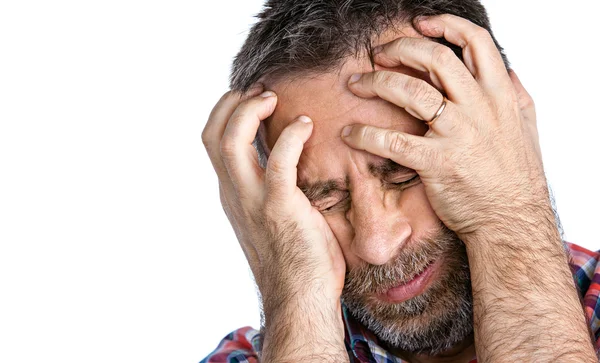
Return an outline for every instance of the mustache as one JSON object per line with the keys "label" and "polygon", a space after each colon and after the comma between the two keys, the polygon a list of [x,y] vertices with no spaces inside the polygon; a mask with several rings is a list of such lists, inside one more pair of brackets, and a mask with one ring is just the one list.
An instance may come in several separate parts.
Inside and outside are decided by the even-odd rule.
{"label": "mustache", "polygon": [[462,244],[454,232],[442,225],[440,232],[431,237],[425,238],[420,241],[410,241],[398,257],[389,263],[384,265],[375,265],[367,264],[347,271],[342,296],[359,296],[367,294],[382,294],[391,288],[410,281],[425,270],[429,265],[456,247],[457,244]]}

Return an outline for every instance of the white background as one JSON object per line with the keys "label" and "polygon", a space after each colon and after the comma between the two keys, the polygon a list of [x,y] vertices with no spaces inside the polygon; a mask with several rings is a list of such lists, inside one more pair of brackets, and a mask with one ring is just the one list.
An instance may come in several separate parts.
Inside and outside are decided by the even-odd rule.
{"label": "white background", "polygon": [[[212,106],[227,89],[229,66],[262,2],[258,0],[228,1],[146,1],[124,0],[84,1],[20,1],[2,1],[0,16],[0,362],[196,362],[210,352],[227,332],[244,325],[258,325],[258,309],[250,273],[218,201],[216,180],[199,136]],[[568,239],[596,250],[600,244],[596,231],[600,198],[597,191],[600,122],[598,84],[597,27],[598,1],[562,1],[486,1],[496,34],[518,74],[536,101],[546,171],[553,187]]]}

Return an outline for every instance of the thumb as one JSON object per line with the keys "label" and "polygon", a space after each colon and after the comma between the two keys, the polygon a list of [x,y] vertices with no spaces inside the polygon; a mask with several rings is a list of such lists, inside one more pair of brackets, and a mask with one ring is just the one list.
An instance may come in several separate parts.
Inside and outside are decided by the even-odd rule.
{"label": "thumb", "polygon": [[292,195],[296,189],[297,177],[297,166],[305,143],[309,138],[312,132],[313,126],[312,120],[306,116],[300,116],[290,124],[283,130],[271,151],[267,164],[266,171],[266,184],[268,193],[272,193],[282,200]]}

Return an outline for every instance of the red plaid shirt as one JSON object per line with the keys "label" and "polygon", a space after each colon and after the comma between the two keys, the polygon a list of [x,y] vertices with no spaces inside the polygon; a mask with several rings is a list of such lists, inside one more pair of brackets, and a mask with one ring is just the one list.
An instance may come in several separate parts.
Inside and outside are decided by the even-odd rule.
{"label": "red plaid shirt", "polygon": [[[576,283],[583,299],[586,316],[591,327],[596,342],[596,346],[600,346],[600,303],[598,298],[600,294],[600,251],[594,252],[570,243],[566,243],[571,255],[570,266]],[[404,361],[392,355],[380,346],[376,337],[353,318],[344,307],[343,312],[343,318],[346,329],[345,343],[348,353],[351,362],[388,363],[404,363]],[[231,333],[224,338],[214,352],[200,362],[203,363],[226,362],[253,363],[258,361],[259,341],[260,337],[259,332],[249,327],[244,327]],[[469,363],[477,363],[476,357]]]}

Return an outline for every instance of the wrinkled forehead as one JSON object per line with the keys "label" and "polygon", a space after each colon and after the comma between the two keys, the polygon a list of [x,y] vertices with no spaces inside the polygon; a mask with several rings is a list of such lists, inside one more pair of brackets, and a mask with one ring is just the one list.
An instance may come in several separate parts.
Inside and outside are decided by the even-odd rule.
{"label": "wrinkled forehead", "polygon": [[[313,132],[305,147],[305,151],[321,143],[341,141],[340,135],[344,126],[359,123],[389,128],[396,128],[404,126],[412,119],[403,109],[377,97],[368,99],[357,97],[347,87],[348,80],[352,74],[361,71],[357,70],[346,75],[330,74],[314,76],[276,85],[271,88],[278,96],[276,109],[272,116],[265,121],[266,139],[267,146],[271,149],[284,128],[301,115],[309,116],[314,122]],[[371,70],[367,69],[362,72]]]}
{"label": "wrinkled forehead", "polygon": [[286,85],[272,88],[278,95],[278,104],[274,113],[265,124],[265,139],[267,149],[272,149],[283,129],[299,116],[304,115],[309,116],[313,121],[313,132],[304,146],[298,166],[298,178],[306,182],[333,179],[345,179],[348,175],[349,168],[356,167],[366,171],[369,165],[380,162],[379,158],[362,151],[351,149],[341,138],[342,129],[346,126],[359,123],[416,134],[423,135],[427,130],[425,123],[414,118],[403,109],[378,97],[367,99],[359,98],[348,90],[347,81],[350,76],[342,77],[335,75],[324,75],[307,79],[297,80]]}
{"label": "wrinkled forehead", "polygon": [[[265,82],[266,88],[274,91],[278,95],[276,110],[265,122],[265,146],[270,150],[285,127],[302,115],[310,116],[314,123],[312,135],[305,145],[301,161],[317,157],[322,161],[324,156],[338,154],[349,147],[341,140],[341,131],[344,126],[358,123],[399,130],[416,134],[423,134],[426,130],[424,124],[410,115],[403,109],[377,97],[366,99],[358,97],[349,90],[347,85],[350,77],[356,73],[372,72],[373,67],[367,56],[356,58],[349,58],[337,71],[316,75],[298,76],[271,84]],[[375,45],[386,43],[400,36],[422,37],[411,27],[407,27],[398,32],[383,35]],[[391,70],[428,80],[428,75],[404,66],[400,66]],[[384,69],[376,64],[374,69]]]}

